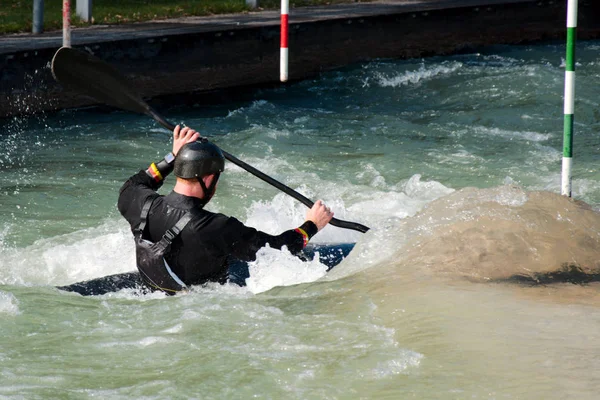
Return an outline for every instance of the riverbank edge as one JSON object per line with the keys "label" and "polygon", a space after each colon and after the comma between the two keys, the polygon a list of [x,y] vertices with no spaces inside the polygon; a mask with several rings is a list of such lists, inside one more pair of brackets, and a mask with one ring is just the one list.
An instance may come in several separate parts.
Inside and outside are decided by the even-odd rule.
{"label": "riverbank edge", "polygon": [[[528,43],[565,38],[566,32],[566,2],[518,0],[414,0],[410,1],[386,1],[294,9],[290,12],[289,47],[290,58],[289,73],[291,82],[313,77],[322,72],[373,59],[388,58],[408,59],[473,51],[487,45]],[[279,85],[280,28],[278,11],[191,18],[114,26],[99,26],[77,29],[72,32],[72,47],[88,51],[113,65],[130,79],[143,97],[157,99],[185,93],[187,97],[225,90],[229,92],[249,87]],[[54,81],[50,69],[50,60],[62,42],[62,32],[52,32],[37,36],[27,34],[0,36],[0,117],[28,114],[94,105],[92,99],[64,89]],[[600,2],[584,0],[579,2],[578,31],[579,40],[600,38]]]}

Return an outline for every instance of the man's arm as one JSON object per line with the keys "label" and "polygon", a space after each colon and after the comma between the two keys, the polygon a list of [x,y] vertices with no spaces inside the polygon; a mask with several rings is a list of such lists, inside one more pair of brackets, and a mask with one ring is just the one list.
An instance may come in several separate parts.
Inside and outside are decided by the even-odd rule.
{"label": "man's arm", "polygon": [[141,209],[147,197],[155,194],[157,190],[161,187],[165,179],[173,170],[175,157],[181,147],[187,143],[194,141],[199,137],[199,133],[188,127],[181,128],[178,124],[173,131],[173,141],[172,152],[167,154],[162,160],[151,164],[145,171],[143,170],[132,176],[128,179],[120,189],[118,203],[117,205],[120,212],[129,222],[133,229],[137,224],[141,213]]}
{"label": "man's arm", "polygon": [[159,184],[155,190],[159,188],[166,177],[169,174],[173,171],[175,157],[182,146],[183,147],[187,143],[196,141],[200,136],[198,132],[188,127],[181,128],[178,124],[174,129],[173,134],[173,143],[172,152],[167,154],[164,159],[156,163],[151,164],[145,172]]}
{"label": "man's arm", "polygon": [[230,239],[232,248],[231,253],[237,258],[246,261],[251,261],[255,260],[257,251],[261,248],[268,244],[270,247],[280,249],[285,246],[293,254],[298,254],[308,243],[310,239],[324,227],[326,226],[333,217],[333,212],[319,200],[313,206],[306,214],[306,221],[298,228],[286,231],[278,235],[270,235],[252,228],[247,227],[234,218],[230,218],[226,231],[231,233]]}

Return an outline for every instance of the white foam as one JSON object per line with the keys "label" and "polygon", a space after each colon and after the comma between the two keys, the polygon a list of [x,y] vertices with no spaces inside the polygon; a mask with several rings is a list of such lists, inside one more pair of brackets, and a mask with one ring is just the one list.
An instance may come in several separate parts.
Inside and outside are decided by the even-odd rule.
{"label": "white foam", "polygon": [[294,256],[285,249],[281,251],[267,247],[258,251],[256,261],[249,263],[250,278],[246,279],[247,288],[253,293],[260,293],[277,286],[286,286],[314,281],[325,275],[327,267],[319,262],[317,257],[312,261],[308,261],[304,262]]}
{"label": "white foam", "polygon": [[254,100],[250,106],[243,107],[230,111],[229,112],[226,118],[229,118],[237,116],[242,116],[251,112],[271,107],[274,108],[274,105],[265,100]]}
{"label": "white foam", "polygon": [[514,131],[497,128],[487,127],[481,126],[477,126],[473,128],[472,133],[488,137],[491,136],[497,136],[509,139],[510,140],[516,139],[517,140],[522,140],[536,142],[540,142],[549,140],[554,135],[528,131]]}
{"label": "white foam", "polygon": [[116,273],[131,271],[135,269],[135,260],[134,247],[132,235],[125,220],[105,221],[101,226],[78,231],[69,234],[36,241],[25,249],[12,248],[4,249],[0,265],[0,284],[60,285]]}
{"label": "white foam", "polygon": [[360,215],[362,213],[369,216],[369,222],[371,229],[360,237],[351,253],[341,264],[327,274],[326,279],[337,279],[388,261],[397,256],[398,249],[409,240],[413,233],[403,228],[408,218],[414,216],[432,201],[454,192],[454,189],[446,187],[437,181],[421,181],[421,174],[416,174],[406,181],[395,185],[393,191],[374,193],[363,201],[357,201],[349,208],[349,212]]}
{"label": "white foam", "polygon": [[366,180],[368,185],[378,188],[386,188],[386,181],[382,174],[378,171],[374,165],[370,163],[363,164],[363,169],[357,173],[357,177],[361,180]]}
{"label": "white foam", "polygon": [[442,164],[454,164],[467,165],[480,164],[486,161],[486,159],[482,157],[475,155],[464,149],[461,149],[455,152],[450,153],[445,149],[435,149],[430,151],[427,155],[435,158],[437,163]]}
{"label": "white foam", "polygon": [[161,345],[177,342],[174,339],[162,337],[152,336],[144,337],[137,340],[123,341],[113,341],[101,343],[96,346],[102,348],[125,347],[135,347],[144,348],[152,346]]}
{"label": "white foam", "polygon": [[9,315],[15,315],[19,314],[18,300],[11,293],[0,291],[0,314]]}
{"label": "white foam", "polygon": [[[278,193],[270,200],[252,202],[246,214],[245,224],[273,235],[279,234],[286,230],[294,229],[304,222],[308,208],[290,196],[283,193]],[[339,184],[327,184],[331,189],[329,194],[317,194],[310,188],[304,185],[295,188],[296,191],[313,200],[320,199],[333,210],[336,218],[346,220],[351,218],[353,222],[363,223],[365,219],[363,215],[348,210],[341,196],[346,189],[340,188]],[[360,233],[328,225],[316,235],[312,242],[325,243],[356,242],[360,237]],[[315,183],[315,187],[320,186]]]}
{"label": "white foam", "polygon": [[[325,199],[326,204],[330,205],[340,219],[352,220],[369,226],[371,230],[365,234],[350,230],[338,228],[328,225],[312,239],[312,243],[358,243],[348,258],[338,268],[349,273],[377,263],[390,257],[395,251],[399,244],[397,236],[389,233],[402,219],[414,215],[430,202],[455,191],[435,181],[422,181],[419,173],[408,180],[389,187],[388,190],[357,191],[356,198],[352,199],[352,205],[347,208],[340,198],[333,200]],[[296,226],[289,221],[302,221],[307,208],[285,194],[278,194],[269,202],[254,202],[249,210],[246,224],[270,233],[276,234]],[[294,257],[289,257],[276,250],[271,249],[260,255],[259,268],[248,283],[252,291],[263,291],[276,285],[288,285],[301,282],[294,275],[294,271],[302,268],[303,263]],[[269,276],[271,272],[277,275],[274,279]],[[319,273],[315,273],[314,278],[319,279]],[[313,195],[307,189],[308,195]]]}
{"label": "white foam", "polygon": [[382,379],[401,374],[406,373],[409,368],[414,368],[419,367],[421,362],[424,357],[422,354],[409,350],[404,349],[396,350],[398,354],[395,358],[390,359],[379,362],[376,367],[371,369],[367,375],[372,378],[378,379]]}
{"label": "white foam", "polygon": [[417,71],[407,71],[395,76],[387,76],[382,73],[376,73],[375,76],[380,86],[385,87],[397,87],[410,84],[416,84],[422,81],[428,80],[439,75],[448,75],[453,73],[461,68],[463,64],[459,62],[453,62],[451,63],[426,67],[423,63]]}
{"label": "white foam", "polygon": [[426,203],[448,194],[453,193],[455,189],[449,188],[438,182],[434,181],[421,181],[421,174],[414,174],[407,182],[404,186],[404,190],[408,196],[424,203]]}
{"label": "white foam", "polygon": [[522,61],[516,59],[511,57],[502,56],[496,54],[486,55],[481,58],[484,62],[482,65],[487,68],[492,67],[512,68],[516,65],[522,63]]}
{"label": "white foam", "polygon": [[454,189],[446,187],[439,182],[431,181],[421,181],[421,174],[415,174],[408,180],[389,187],[388,190],[375,191],[371,191],[354,200],[352,205],[348,207],[347,214],[351,215],[368,216],[366,223],[370,224],[374,227],[385,223],[385,221],[391,218],[404,218],[413,215],[423,208],[426,204],[438,198],[454,191]]}

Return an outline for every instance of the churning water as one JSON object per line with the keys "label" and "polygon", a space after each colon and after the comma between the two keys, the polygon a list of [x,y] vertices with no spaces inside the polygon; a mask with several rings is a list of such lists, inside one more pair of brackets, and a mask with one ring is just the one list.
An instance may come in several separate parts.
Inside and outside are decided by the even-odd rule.
{"label": "churning water", "polygon": [[[265,248],[252,266],[248,287],[208,285],[169,299],[159,294],[139,296],[127,291],[92,298],[58,291],[54,286],[135,269],[131,232],[115,207],[119,187],[127,177],[162,157],[170,148],[170,135],[144,116],[94,110],[66,111],[53,115],[3,121],[0,146],[0,398],[21,399],[65,398],[328,399],[596,399],[600,390],[600,292],[599,281],[600,237],[600,103],[600,42],[578,43],[576,94],[573,195],[579,202],[560,196],[563,117],[564,46],[552,44],[490,47],[480,53],[412,60],[379,60],[324,74],[316,79],[242,96],[238,102],[161,110],[169,119],[195,127],[227,151],[313,199],[322,198],[342,218],[372,227],[367,234],[327,226],[313,242],[357,242],[351,255],[328,274],[319,262],[303,263],[285,253]],[[230,163],[209,209],[236,216],[251,226],[274,233],[300,225],[306,208]],[[551,283],[563,275],[587,284]],[[166,194],[172,186],[172,177],[161,191]]]}

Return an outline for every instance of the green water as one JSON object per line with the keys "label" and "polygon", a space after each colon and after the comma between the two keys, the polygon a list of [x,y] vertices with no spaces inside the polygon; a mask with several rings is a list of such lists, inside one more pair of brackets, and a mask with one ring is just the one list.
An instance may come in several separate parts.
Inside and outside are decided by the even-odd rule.
{"label": "green water", "polygon": [[[252,280],[246,288],[210,285],[170,299],[158,294],[139,296],[129,291],[87,298],[54,290],[54,286],[135,269],[133,244],[129,228],[116,209],[117,190],[127,177],[162,157],[170,148],[170,135],[146,117],[126,113],[83,110],[2,121],[0,151],[0,399],[161,399],[403,399],[596,399],[599,394],[600,288],[595,281],[585,286],[566,284],[534,287],[485,282],[486,277],[505,266],[518,271],[543,269],[550,259],[560,263],[599,259],[600,227],[592,210],[588,215],[550,194],[560,192],[563,116],[564,45],[559,44],[490,47],[480,53],[402,61],[379,60],[335,71],[281,88],[258,91],[234,103],[160,109],[173,122],[193,126],[229,152],[313,199],[324,199],[339,217],[372,227],[367,234],[327,226],[313,242],[357,242],[354,252],[327,276],[318,262],[305,264],[282,252],[265,249],[251,267]],[[577,56],[573,197],[600,209],[599,132],[600,42],[578,43]],[[274,234],[301,224],[306,208],[229,163],[210,209],[235,216],[247,224]],[[471,243],[457,245],[451,231],[469,235]],[[169,193],[171,179],[160,192]]]}

